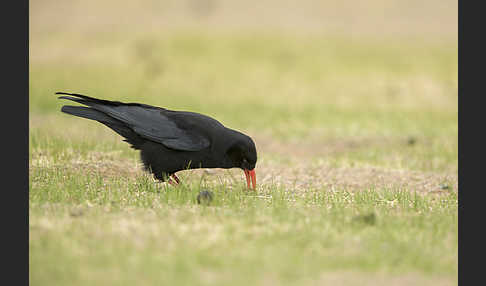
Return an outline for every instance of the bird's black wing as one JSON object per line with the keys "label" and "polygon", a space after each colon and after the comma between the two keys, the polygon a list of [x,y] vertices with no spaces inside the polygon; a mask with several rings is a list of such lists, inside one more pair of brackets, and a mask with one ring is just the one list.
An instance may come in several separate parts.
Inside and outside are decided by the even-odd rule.
{"label": "bird's black wing", "polygon": [[[197,130],[187,128],[186,124],[180,124],[168,116],[168,110],[161,108],[143,104],[131,103],[125,103],[114,101],[102,100],[82,95],[57,92],[56,94],[65,94],[77,97],[60,96],[59,98],[71,100],[88,106],[110,117],[122,122],[140,136],[149,140],[160,143],[169,148],[184,151],[198,151],[209,147],[210,141],[208,137]],[[95,117],[90,119],[98,120]]]}

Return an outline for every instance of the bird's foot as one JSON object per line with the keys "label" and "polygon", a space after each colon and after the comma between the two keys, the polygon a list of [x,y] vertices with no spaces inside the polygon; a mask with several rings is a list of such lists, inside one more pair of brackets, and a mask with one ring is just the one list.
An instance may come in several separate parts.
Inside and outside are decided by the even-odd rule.
{"label": "bird's foot", "polygon": [[180,184],[180,179],[174,174],[172,174],[168,179],[168,183],[174,186]]}

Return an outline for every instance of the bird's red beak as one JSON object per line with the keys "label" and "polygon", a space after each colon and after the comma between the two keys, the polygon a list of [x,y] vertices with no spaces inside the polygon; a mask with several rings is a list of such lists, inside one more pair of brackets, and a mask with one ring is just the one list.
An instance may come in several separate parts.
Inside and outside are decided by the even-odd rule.
{"label": "bird's red beak", "polygon": [[254,169],[250,170],[245,169],[244,171],[246,176],[247,186],[249,189],[250,187],[250,179],[251,177],[252,186],[255,191],[256,187],[256,176],[255,171]]}

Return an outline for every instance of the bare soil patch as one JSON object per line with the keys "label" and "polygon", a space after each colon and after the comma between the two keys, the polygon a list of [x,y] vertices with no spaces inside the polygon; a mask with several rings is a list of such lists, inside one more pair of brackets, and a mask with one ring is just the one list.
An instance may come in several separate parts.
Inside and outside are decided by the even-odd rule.
{"label": "bare soil patch", "polygon": [[[373,167],[335,167],[324,164],[319,164],[309,165],[304,162],[296,162],[287,167],[271,163],[263,162],[258,165],[257,174],[257,185],[263,186],[270,185],[275,185],[279,187],[284,187],[298,192],[313,189],[344,190],[351,191],[361,191],[371,189],[381,189],[414,191],[422,193],[440,194],[458,190],[458,179],[457,174],[437,173],[432,173],[404,170],[385,169]],[[235,170],[210,169],[212,170],[191,170],[191,176],[200,176],[205,175],[206,178],[229,182],[238,181],[244,182],[243,172]]]}

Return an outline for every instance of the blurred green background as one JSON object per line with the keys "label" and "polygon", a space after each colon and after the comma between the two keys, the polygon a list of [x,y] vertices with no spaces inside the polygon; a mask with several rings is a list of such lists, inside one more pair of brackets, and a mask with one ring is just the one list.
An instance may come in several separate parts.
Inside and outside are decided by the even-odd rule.
{"label": "blurred green background", "polygon": [[[457,170],[457,1],[248,1],[138,1],[133,3],[112,1],[38,1],[31,1],[30,18],[30,122],[31,135],[49,134],[55,137],[80,137],[88,141],[107,135],[115,146],[126,151],[115,135],[94,123],[67,117],[59,112],[61,104],[53,93],[57,91],[75,92],[108,99],[152,104],[178,110],[190,110],[214,116],[224,124],[249,133],[257,138],[257,148],[264,154],[278,149],[268,147],[273,143],[288,140],[302,144],[302,149],[309,149],[308,142],[331,145],[350,141],[359,147],[365,141],[382,142],[415,139],[425,143],[402,159],[392,151],[367,158],[380,165],[422,170]],[[376,144],[378,152],[388,144]],[[366,155],[356,154],[358,163]],[[80,126],[76,133],[68,126]],[[348,151],[360,153],[358,147]],[[285,157],[287,151],[277,152]],[[416,157],[429,157],[426,161]],[[54,121],[58,128],[51,128]],[[375,144],[366,144],[370,149]]]}

